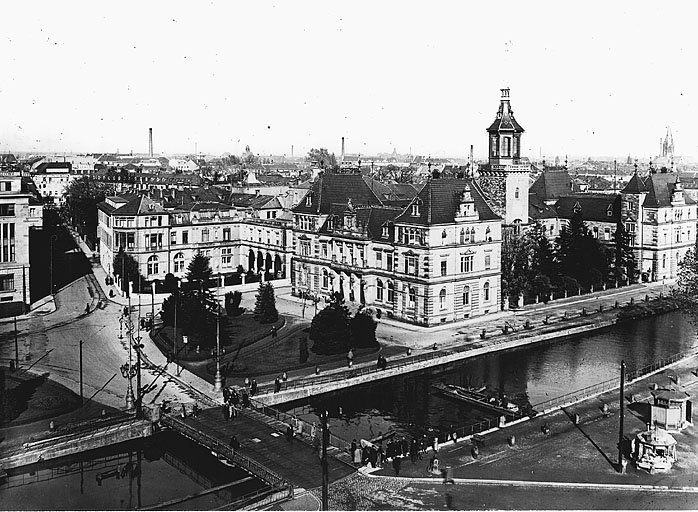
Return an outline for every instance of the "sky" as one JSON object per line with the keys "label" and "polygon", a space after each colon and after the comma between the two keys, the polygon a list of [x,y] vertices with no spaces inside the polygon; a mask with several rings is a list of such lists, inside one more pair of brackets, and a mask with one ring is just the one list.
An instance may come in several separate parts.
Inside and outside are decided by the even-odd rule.
{"label": "sky", "polygon": [[693,4],[689,2],[553,2],[515,1],[475,2],[306,1],[236,2],[13,2],[0,35],[0,152],[148,152],[148,128],[153,128],[155,154],[241,154],[246,145],[259,155],[305,155],[310,148],[324,147],[338,155],[344,135],[347,153],[373,154],[393,151],[437,157],[466,157],[472,143],[477,158],[486,156],[486,128],[494,121],[502,87],[509,87],[515,117],[526,131],[522,140],[523,155],[535,158],[609,156],[646,158],[659,153],[659,140],[671,126],[677,155],[698,155],[696,70],[698,51]]}

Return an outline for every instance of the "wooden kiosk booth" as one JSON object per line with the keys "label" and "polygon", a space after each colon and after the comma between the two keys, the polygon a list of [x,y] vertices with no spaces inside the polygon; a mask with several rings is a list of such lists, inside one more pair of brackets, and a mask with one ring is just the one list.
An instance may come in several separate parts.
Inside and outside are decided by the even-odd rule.
{"label": "wooden kiosk booth", "polygon": [[692,426],[692,404],[689,394],[683,391],[679,391],[672,389],[659,389],[651,392],[655,402],[650,406],[651,412],[651,417],[650,422],[654,427],[670,431],[679,431],[688,426]]}

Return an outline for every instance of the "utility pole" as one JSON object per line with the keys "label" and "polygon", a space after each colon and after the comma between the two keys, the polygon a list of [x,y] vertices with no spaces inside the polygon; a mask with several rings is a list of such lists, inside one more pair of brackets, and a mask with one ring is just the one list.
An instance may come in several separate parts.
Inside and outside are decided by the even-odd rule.
{"label": "utility pole", "polygon": [[83,384],[83,341],[81,338],[79,341],[79,359],[80,381],[80,399],[81,407],[84,403]]}
{"label": "utility pole", "polygon": [[322,510],[329,510],[328,501],[328,473],[327,450],[327,446],[329,442],[329,433],[327,425],[327,411],[326,411],[321,415],[322,429],[322,455],[321,459],[322,477]]}
{"label": "utility pole", "polygon": [[15,371],[19,371],[19,363],[18,342],[17,319],[17,318],[18,317],[14,316],[14,331],[15,353]]}
{"label": "utility pole", "polygon": [[622,474],[623,468],[623,452],[624,430],[624,394],[625,376],[626,366],[623,359],[621,362],[620,391],[620,412],[619,429],[618,452],[618,472]]}

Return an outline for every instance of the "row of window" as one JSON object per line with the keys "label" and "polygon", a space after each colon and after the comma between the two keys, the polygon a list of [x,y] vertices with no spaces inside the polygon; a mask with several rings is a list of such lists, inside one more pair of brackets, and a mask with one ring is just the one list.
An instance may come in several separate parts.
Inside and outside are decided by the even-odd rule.
{"label": "row of window", "polygon": [[15,223],[0,223],[0,262],[14,262],[16,258]]}

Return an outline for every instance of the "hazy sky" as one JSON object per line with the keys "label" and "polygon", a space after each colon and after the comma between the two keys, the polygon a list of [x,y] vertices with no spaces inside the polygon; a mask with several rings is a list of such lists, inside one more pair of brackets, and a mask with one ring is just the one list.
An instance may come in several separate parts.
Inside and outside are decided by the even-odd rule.
{"label": "hazy sky", "polygon": [[187,153],[241,153],[247,143],[258,154],[305,154],[310,147],[325,147],[339,155],[342,135],[349,153],[401,152],[437,156],[465,156],[472,143],[477,157],[486,155],[486,128],[494,119],[502,87],[510,87],[514,115],[526,130],[522,144],[526,156],[605,155],[655,156],[667,125],[671,125],[678,155],[698,155],[696,69],[698,62],[695,10],[690,2],[378,2],[303,2],[295,0],[282,2],[15,2],[4,10],[0,47],[0,151],[50,152],[148,151],[148,128],[153,127],[155,153]]}

